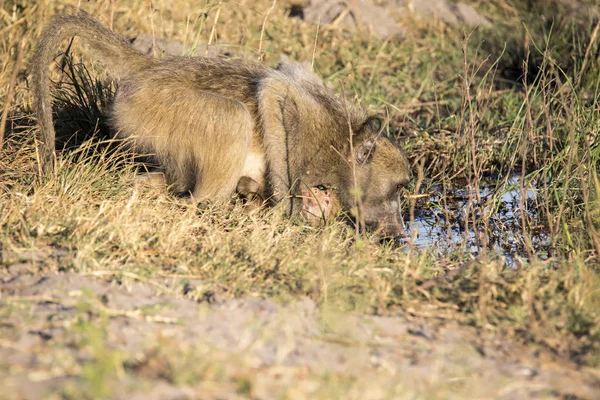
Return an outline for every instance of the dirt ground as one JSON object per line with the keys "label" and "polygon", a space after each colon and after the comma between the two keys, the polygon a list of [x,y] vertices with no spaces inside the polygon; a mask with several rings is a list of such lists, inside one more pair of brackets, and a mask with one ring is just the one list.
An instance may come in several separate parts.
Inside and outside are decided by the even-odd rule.
{"label": "dirt ground", "polygon": [[[552,354],[513,343],[509,340],[489,337],[466,326],[409,312],[386,316],[364,316],[336,313],[318,307],[307,297],[283,305],[257,296],[226,300],[213,292],[194,299],[203,281],[165,277],[160,280],[146,281],[141,277],[98,272],[82,273],[43,271],[31,261],[7,266],[0,274],[0,385],[3,389],[0,398],[30,399],[48,397],[93,397],[171,399],[200,398],[204,399],[341,398],[377,399],[382,398],[477,398],[528,399],[533,398],[600,399],[600,376],[591,369],[579,368],[565,361],[553,361]],[[196,371],[193,376],[187,376],[191,364]]]}

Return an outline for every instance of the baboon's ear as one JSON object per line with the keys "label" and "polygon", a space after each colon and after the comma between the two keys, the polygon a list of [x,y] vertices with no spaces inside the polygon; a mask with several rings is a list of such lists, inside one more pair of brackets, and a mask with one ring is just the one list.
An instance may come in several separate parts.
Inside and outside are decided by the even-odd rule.
{"label": "baboon's ear", "polygon": [[361,128],[361,132],[362,132],[368,135],[375,135],[379,133],[383,127],[383,120],[381,117],[377,116],[371,116],[364,122]]}
{"label": "baboon's ear", "polygon": [[377,141],[372,138],[366,140],[359,145],[356,151],[356,159],[357,163],[362,164],[367,163],[371,161],[377,149]]}

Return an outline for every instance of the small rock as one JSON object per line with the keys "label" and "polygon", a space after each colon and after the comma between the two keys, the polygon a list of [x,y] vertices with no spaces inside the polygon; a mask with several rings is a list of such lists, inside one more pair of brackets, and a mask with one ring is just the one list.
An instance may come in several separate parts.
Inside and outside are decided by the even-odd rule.
{"label": "small rock", "polygon": [[474,8],[469,5],[462,3],[455,3],[449,0],[429,0],[425,1],[417,0],[408,0],[406,6],[409,9],[420,15],[432,16],[452,24],[464,24],[470,26],[482,26],[487,27],[491,26],[491,22],[477,12]]}
{"label": "small rock", "polygon": [[352,32],[359,30],[367,30],[379,39],[403,39],[405,30],[386,12],[391,11],[396,14],[400,14],[408,9],[418,15],[428,16],[440,19],[445,22],[456,25],[463,24],[472,27],[482,26],[487,27],[491,26],[491,22],[479,13],[470,5],[463,3],[456,3],[450,0],[312,0],[296,3],[291,6],[294,10],[293,15],[298,16],[309,22],[322,24],[331,27],[339,27]]}
{"label": "small rock", "polygon": [[349,1],[331,0],[312,0],[303,10],[304,19],[309,22],[317,23],[331,27],[339,27],[352,32],[359,30],[365,30],[369,32],[379,39],[386,39],[401,40],[404,36],[404,30],[386,12],[385,8],[374,5],[362,0]]}
{"label": "small rock", "polygon": [[458,15],[462,22],[474,27],[479,26],[485,27],[489,27],[493,24],[486,18],[477,12],[472,6],[463,3],[459,3],[456,5],[458,10]]}

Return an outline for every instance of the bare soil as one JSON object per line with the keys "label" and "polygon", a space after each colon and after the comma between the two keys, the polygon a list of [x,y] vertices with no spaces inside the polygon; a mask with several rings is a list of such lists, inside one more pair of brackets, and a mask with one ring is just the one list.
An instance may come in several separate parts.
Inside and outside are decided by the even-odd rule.
{"label": "bare soil", "polygon": [[[410,310],[386,316],[369,316],[329,312],[305,297],[283,305],[260,297],[226,298],[212,292],[196,299],[192,294],[204,284],[200,280],[166,277],[149,281],[97,271],[89,274],[43,270],[38,263],[25,262],[7,266],[0,274],[0,386],[4,388],[0,398],[34,399],[51,395],[71,397],[81,392],[120,398],[182,399],[187,398],[219,399],[329,398],[325,389],[332,379],[349,385],[348,399],[453,397],[518,399],[541,398],[600,399],[600,378],[596,372],[564,361],[558,361],[548,352],[521,345],[504,338],[494,337],[455,322],[427,317]],[[119,365],[109,387],[94,387],[94,377],[102,376],[102,362]],[[202,376],[186,377],[186,361],[202,372]]]}

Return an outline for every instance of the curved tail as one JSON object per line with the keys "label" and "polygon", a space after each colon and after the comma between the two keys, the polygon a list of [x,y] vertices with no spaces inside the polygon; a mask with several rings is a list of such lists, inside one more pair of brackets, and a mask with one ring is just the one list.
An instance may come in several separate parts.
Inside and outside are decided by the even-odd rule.
{"label": "curved tail", "polygon": [[153,63],[153,59],[146,56],[134,48],[125,40],[101,24],[84,11],[80,11],[73,15],[57,17],[43,30],[31,61],[34,104],[39,126],[39,143],[41,147],[41,160],[43,174],[50,174],[54,169],[55,133],[52,120],[52,108],[50,92],[49,65],[56,53],[58,47],[63,40],[77,35],[81,37],[90,45],[96,57],[114,72],[116,76],[123,76],[146,68]]}

